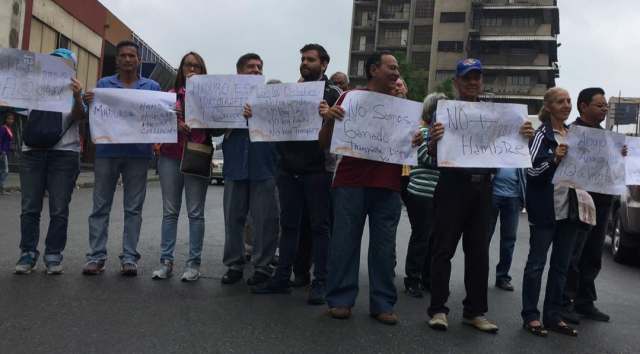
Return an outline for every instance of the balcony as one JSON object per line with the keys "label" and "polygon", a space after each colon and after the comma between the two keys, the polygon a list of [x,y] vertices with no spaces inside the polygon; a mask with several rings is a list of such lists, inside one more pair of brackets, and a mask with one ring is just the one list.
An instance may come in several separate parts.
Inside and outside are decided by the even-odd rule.
{"label": "balcony", "polygon": [[484,85],[484,89],[485,93],[492,93],[496,95],[500,95],[525,96],[543,96],[547,90],[547,85],[543,84],[538,84],[526,86],[511,85],[507,85],[504,80],[497,80],[493,83]]}
{"label": "balcony", "polygon": [[396,39],[381,39],[378,44],[378,47],[382,48],[391,49],[403,49],[407,47],[407,40],[402,40],[400,38]]}
{"label": "balcony", "polygon": [[553,68],[550,64],[549,55],[541,53],[528,55],[514,55],[513,53],[501,52],[498,54],[482,54],[476,55],[481,61],[484,66],[530,66],[539,67],[542,69],[546,69],[550,70]]}
{"label": "balcony", "polygon": [[485,0],[481,1],[475,1],[482,4],[484,8],[504,8],[508,9],[519,8],[546,8],[557,7],[557,0],[539,0],[519,1],[516,4],[509,0]]}
{"label": "balcony", "polygon": [[540,25],[532,26],[528,27],[522,26],[511,26],[513,25],[505,26],[480,26],[480,36],[553,36],[552,28],[551,24],[542,24]]}
{"label": "balcony", "polygon": [[375,51],[375,46],[372,44],[361,45],[360,43],[354,43],[351,48],[351,52],[354,53],[371,53]]}

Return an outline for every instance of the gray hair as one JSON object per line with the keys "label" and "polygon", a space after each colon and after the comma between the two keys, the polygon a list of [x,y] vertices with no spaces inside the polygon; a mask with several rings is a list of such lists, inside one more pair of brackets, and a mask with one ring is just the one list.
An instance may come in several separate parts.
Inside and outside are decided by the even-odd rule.
{"label": "gray hair", "polygon": [[279,84],[283,82],[277,79],[271,79],[267,81],[266,84]]}
{"label": "gray hair", "polygon": [[438,92],[434,92],[425,97],[423,104],[423,112],[422,119],[425,121],[430,121],[437,108],[437,102],[443,99],[447,99],[447,97],[444,93]]}

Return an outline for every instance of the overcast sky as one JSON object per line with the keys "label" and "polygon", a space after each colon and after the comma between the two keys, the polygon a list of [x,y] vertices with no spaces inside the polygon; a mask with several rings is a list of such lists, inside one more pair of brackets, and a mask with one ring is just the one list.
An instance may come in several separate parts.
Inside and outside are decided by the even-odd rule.
{"label": "overcast sky", "polygon": [[[298,77],[299,50],[305,43],[316,42],[325,46],[332,58],[328,72],[347,71],[352,6],[353,0],[192,0],[188,1],[158,0],[99,0],[171,64],[177,66],[183,54],[191,50],[198,52],[204,57],[210,74],[234,74],[236,58],[247,52],[257,52],[265,61],[264,73],[267,78],[275,78],[284,81],[295,81]],[[561,33],[559,39],[562,45],[559,49],[560,75],[558,85],[567,88],[575,99],[580,89],[590,86],[602,86],[607,92],[607,96],[617,96],[620,89],[624,96],[640,97],[639,76],[640,33],[638,29],[640,0],[611,0],[607,2],[592,0],[559,0]]]}

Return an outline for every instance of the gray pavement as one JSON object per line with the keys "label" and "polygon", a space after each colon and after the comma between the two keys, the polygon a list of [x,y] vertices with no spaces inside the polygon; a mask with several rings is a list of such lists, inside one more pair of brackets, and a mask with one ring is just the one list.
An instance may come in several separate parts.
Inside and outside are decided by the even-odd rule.
{"label": "gray pavement", "polygon": [[[210,186],[207,202],[205,249],[202,270],[206,277],[194,284],[181,283],[176,277],[166,281],[151,281],[151,272],[158,264],[161,220],[161,197],[158,183],[150,183],[144,210],[144,222],[139,249],[142,255],[140,275],[136,278],[123,278],[118,273],[118,256],[121,246],[122,218],[121,188],[117,192],[110,226],[109,259],[105,273],[96,277],[84,277],[80,273],[87,247],[87,218],[91,208],[91,189],[80,189],[75,192],[71,207],[69,238],[64,263],[65,275],[54,277],[44,275],[41,263],[38,271],[26,276],[17,276],[11,273],[18,254],[20,197],[18,193],[0,199],[0,353],[304,353],[566,353],[639,353],[640,347],[640,267],[615,264],[607,252],[598,284],[600,298],[597,305],[612,316],[612,323],[582,322],[578,339],[551,333],[547,339],[534,337],[521,329],[520,311],[522,274],[528,248],[526,216],[522,216],[512,273],[517,291],[510,293],[489,287],[489,318],[500,324],[500,333],[496,335],[480,333],[461,324],[461,302],[464,296],[461,249],[454,260],[450,302],[450,330],[444,333],[431,330],[426,326],[428,298],[412,299],[400,292],[397,308],[401,321],[395,328],[382,325],[368,317],[368,286],[366,259],[362,260],[360,284],[361,292],[352,319],[340,321],[327,318],[324,306],[313,307],[306,304],[304,290],[295,290],[292,295],[255,296],[250,294],[246,285],[222,286],[219,280],[225,270],[221,262],[224,237],[222,219],[222,187]],[[396,284],[401,291],[404,261],[409,234],[408,220],[404,215],[399,226],[397,246],[398,260]],[[176,264],[179,273],[187,255],[187,224],[184,215],[180,222]],[[497,236],[492,243],[492,268],[497,263]],[[43,211],[42,230],[46,230],[47,210]]]}

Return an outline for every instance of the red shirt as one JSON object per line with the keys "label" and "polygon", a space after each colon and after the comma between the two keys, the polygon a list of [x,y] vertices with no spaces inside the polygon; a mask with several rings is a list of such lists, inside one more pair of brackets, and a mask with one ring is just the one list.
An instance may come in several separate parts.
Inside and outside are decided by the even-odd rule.
{"label": "red shirt", "polygon": [[[401,176],[402,172],[402,165],[388,163],[346,156],[342,156],[338,162],[333,183],[333,188],[344,187],[360,187],[389,189],[400,193],[402,184]],[[335,104],[340,105],[349,92],[345,92]]]}
{"label": "red shirt", "polygon": [[[160,147],[160,155],[169,158],[177,160],[181,160],[183,153],[185,141],[193,142],[203,144],[207,143],[208,135],[204,129],[192,129],[190,133],[188,134],[178,131],[178,142],[173,144],[162,144]],[[184,114],[182,114],[184,108],[183,105],[186,89],[184,88],[180,88],[177,93],[177,97],[176,108],[178,112],[177,116],[179,121],[185,122]],[[172,88],[169,92],[176,92]]]}

